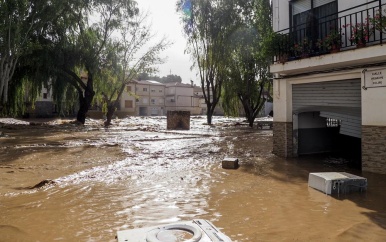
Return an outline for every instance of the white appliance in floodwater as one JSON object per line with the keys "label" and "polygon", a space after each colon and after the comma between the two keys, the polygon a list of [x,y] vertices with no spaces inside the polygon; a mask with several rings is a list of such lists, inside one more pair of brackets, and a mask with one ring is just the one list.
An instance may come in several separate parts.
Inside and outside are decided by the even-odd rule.
{"label": "white appliance in floodwater", "polygon": [[200,219],[194,219],[196,220],[185,222],[181,222],[160,226],[150,227],[130,230],[120,231],[117,232],[117,236],[118,242],[177,242],[182,241],[175,235],[178,231],[182,232],[186,232],[189,234],[189,238],[183,242],[231,242],[230,238],[224,234],[219,231],[213,224],[206,220]]}
{"label": "white appliance in floodwater", "polygon": [[357,192],[363,191],[367,189],[367,180],[368,179],[344,172],[322,172],[320,173],[310,173],[309,176],[308,185],[313,188],[323,192],[329,195],[334,194],[346,193]]}

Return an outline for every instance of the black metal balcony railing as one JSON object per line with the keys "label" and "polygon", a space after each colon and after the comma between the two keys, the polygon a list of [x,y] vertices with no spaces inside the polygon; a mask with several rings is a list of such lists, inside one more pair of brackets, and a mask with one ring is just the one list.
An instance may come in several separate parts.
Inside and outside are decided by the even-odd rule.
{"label": "black metal balcony railing", "polygon": [[382,3],[382,0],[377,0],[360,5],[317,19],[310,18],[306,23],[276,32],[273,42],[274,58],[274,62],[284,62],[306,57],[316,56],[372,45],[386,43],[386,3]]}

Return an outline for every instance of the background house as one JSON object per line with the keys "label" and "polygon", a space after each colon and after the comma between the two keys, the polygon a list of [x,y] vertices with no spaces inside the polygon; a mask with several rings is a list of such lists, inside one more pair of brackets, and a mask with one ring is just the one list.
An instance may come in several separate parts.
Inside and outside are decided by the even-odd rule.
{"label": "background house", "polygon": [[344,0],[315,0],[281,1],[273,0],[273,27],[280,35],[275,61],[271,66],[271,71],[274,75],[273,87],[274,103],[274,144],[273,153],[286,157],[325,152],[340,152],[347,156],[363,170],[386,173],[386,141],[386,94],[386,48],[382,45],[386,40],[385,28],[376,24],[377,18],[386,22],[384,10],[386,1]]}
{"label": "background house", "polygon": [[41,92],[39,96],[36,100],[34,105],[33,106],[29,108],[29,112],[28,112],[30,117],[44,118],[53,117],[56,113],[55,106],[52,95],[52,87],[50,87],[51,83],[49,82],[50,83],[44,86],[43,85]]}
{"label": "background house", "polygon": [[135,81],[135,94],[136,98],[135,107],[135,115],[144,116],[154,116],[165,115],[165,110],[164,112],[165,104],[165,85],[161,83],[154,81],[148,81],[142,80],[144,81]]}
{"label": "background house", "polygon": [[172,111],[176,110],[185,111],[190,111],[191,115],[197,115],[201,114],[200,101],[200,96],[194,94],[195,87],[191,84],[185,84],[176,82],[174,83],[167,83],[165,91],[165,107],[167,111]]}
{"label": "background house", "polygon": [[118,116],[120,117],[124,117],[130,115],[136,115],[136,97],[135,92],[136,86],[136,82],[132,81],[127,84],[120,101],[120,106],[119,110],[116,111]]}

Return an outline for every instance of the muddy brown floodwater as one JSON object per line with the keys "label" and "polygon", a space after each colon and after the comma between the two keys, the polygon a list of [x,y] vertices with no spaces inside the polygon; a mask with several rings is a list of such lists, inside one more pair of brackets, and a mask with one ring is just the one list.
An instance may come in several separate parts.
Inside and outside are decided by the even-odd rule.
{"label": "muddy brown floodwater", "polygon": [[[26,122],[0,118],[0,241],[115,241],[116,231],[121,230],[152,226],[197,218],[207,219],[213,223],[234,241],[386,241],[386,176],[351,170],[343,159],[326,156],[285,159],[272,155],[272,130],[248,129],[245,125],[234,125],[241,120],[222,118],[214,118],[214,126],[203,125],[206,117],[191,117],[191,131],[166,131],[166,118],[145,118],[135,117],[113,121],[115,125],[107,129],[102,128],[102,121],[88,120],[85,126],[77,126],[66,121],[56,120],[40,125],[30,125]],[[345,171],[368,178],[368,192],[334,196],[329,196],[308,187],[308,173],[325,171]],[[221,160],[226,156],[240,158],[240,167],[236,170],[225,170],[221,168]],[[53,180],[40,188],[31,188],[43,180]]]}

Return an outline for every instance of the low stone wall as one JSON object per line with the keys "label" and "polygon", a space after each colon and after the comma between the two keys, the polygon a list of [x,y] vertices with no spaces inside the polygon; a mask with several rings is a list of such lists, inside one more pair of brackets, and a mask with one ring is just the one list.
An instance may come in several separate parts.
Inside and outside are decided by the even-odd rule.
{"label": "low stone wall", "polygon": [[362,171],[368,171],[378,173],[386,174],[386,126],[362,126]]}
{"label": "low stone wall", "polygon": [[170,130],[189,130],[190,128],[190,112],[188,111],[168,111],[167,114],[167,129]]}
{"label": "low stone wall", "polygon": [[36,102],[35,103],[35,108],[33,112],[31,113],[30,114],[31,117],[38,118],[49,118],[54,116],[54,106],[53,102],[45,101],[38,101]]}
{"label": "low stone wall", "polygon": [[283,157],[293,157],[293,151],[292,122],[274,122],[273,125],[273,153],[276,155]]}

